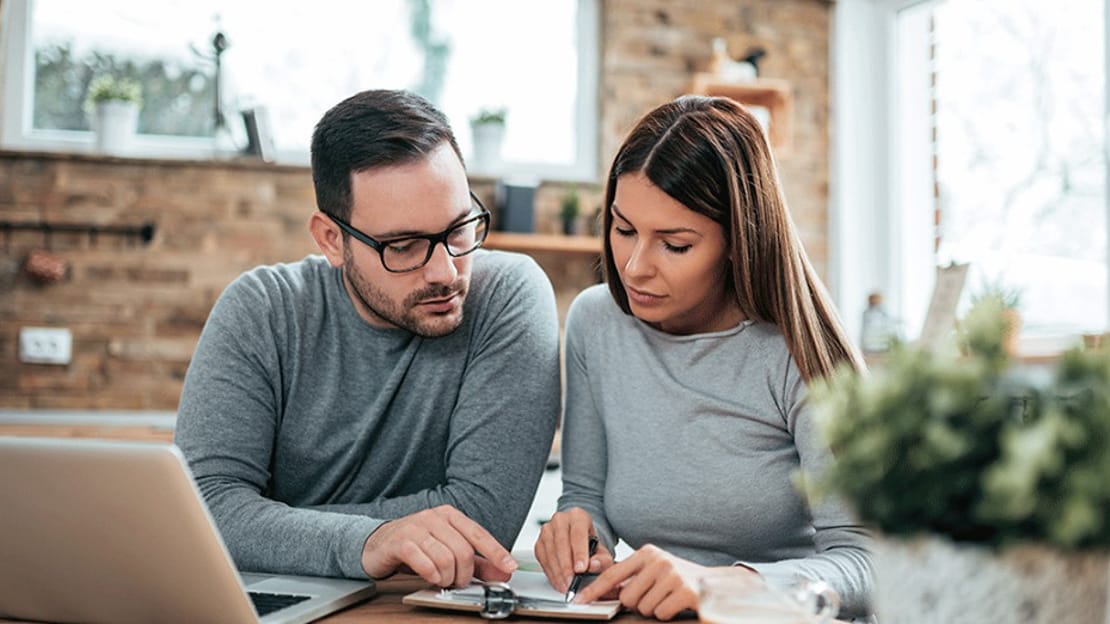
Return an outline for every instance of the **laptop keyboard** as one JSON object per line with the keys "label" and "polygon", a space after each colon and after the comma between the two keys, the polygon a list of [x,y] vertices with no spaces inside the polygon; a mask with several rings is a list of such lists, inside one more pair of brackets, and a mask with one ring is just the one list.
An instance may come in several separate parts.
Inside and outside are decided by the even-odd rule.
{"label": "laptop keyboard", "polygon": [[276,611],[310,599],[310,596],[301,595],[281,594],[257,592],[248,592],[250,597],[259,616],[263,616]]}

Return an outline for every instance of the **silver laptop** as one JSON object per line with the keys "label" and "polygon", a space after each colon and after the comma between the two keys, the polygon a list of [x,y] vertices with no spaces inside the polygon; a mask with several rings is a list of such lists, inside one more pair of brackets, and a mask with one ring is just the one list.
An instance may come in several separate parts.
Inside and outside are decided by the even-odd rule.
{"label": "silver laptop", "polygon": [[160,622],[297,623],[310,621],[374,595],[373,582],[325,578],[238,574],[179,450],[174,445],[62,439],[0,437],[0,617],[56,622]]}

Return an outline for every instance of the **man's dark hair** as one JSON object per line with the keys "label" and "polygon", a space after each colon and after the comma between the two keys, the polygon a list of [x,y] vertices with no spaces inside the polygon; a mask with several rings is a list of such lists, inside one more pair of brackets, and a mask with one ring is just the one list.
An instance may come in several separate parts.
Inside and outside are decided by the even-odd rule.
{"label": "man's dark hair", "polygon": [[463,162],[457,142],[445,115],[424,98],[410,92],[391,90],[367,90],[354,95],[341,102],[325,113],[314,129],[311,146],[311,165],[317,205],[321,211],[344,220],[349,220],[352,207],[351,174],[373,168],[406,164],[418,161],[447,141]]}

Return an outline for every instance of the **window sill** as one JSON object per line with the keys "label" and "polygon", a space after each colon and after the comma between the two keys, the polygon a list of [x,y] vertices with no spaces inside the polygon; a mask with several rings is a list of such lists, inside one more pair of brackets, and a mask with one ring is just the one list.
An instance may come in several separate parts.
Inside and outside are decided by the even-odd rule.
{"label": "window sill", "polygon": [[254,157],[230,156],[226,158],[166,157],[120,156],[83,152],[46,151],[6,148],[0,150],[0,158],[9,159],[97,163],[145,165],[170,167],[193,166],[218,168],[251,169],[274,171],[309,171],[308,166],[281,164],[266,162]]}

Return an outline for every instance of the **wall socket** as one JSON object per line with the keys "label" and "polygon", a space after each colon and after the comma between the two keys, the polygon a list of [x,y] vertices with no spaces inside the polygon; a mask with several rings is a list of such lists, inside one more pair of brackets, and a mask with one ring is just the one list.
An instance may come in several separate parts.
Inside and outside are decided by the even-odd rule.
{"label": "wall socket", "polygon": [[23,327],[20,331],[20,360],[25,363],[66,365],[70,363],[72,352],[72,334],[68,328]]}

